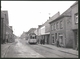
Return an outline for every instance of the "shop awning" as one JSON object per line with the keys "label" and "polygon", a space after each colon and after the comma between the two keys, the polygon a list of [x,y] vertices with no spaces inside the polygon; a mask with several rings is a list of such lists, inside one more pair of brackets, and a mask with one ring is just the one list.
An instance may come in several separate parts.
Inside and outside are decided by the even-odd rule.
{"label": "shop awning", "polygon": [[62,36],[64,35],[60,35],[58,36]]}
{"label": "shop awning", "polygon": [[40,34],[43,35],[47,35],[51,33],[49,32],[50,33]]}

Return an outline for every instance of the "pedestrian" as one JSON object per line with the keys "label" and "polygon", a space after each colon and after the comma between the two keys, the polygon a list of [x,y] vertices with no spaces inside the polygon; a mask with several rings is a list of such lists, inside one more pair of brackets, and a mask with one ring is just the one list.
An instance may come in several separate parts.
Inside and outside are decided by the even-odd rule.
{"label": "pedestrian", "polygon": [[43,43],[43,38],[42,40],[42,45]]}
{"label": "pedestrian", "polygon": [[42,38],[40,42],[41,42],[41,46],[42,44]]}
{"label": "pedestrian", "polygon": [[43,38],[43,44],[45,44],[45,40]]}
{"label": "pedestrian", "polygon": [[57,38],[57,47],[59,47],[59,40]]}
{"label": "pedestrian", "polygon": [[44,40],[42,38],[42,44],[44,44]]}
{"label": "pedestrian", "polygon": [[43,38],[42,40],[42,44],[44,44]]}

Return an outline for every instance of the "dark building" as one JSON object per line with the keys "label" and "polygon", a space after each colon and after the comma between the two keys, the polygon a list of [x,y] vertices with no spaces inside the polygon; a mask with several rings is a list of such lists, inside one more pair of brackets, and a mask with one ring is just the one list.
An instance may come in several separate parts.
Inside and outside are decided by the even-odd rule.
{"label": "dark building", "polygon": [[9,21],[8,16],[8,11],[1,11],[1,43],[12,42],[13,36],[13,32],[12,27],[9,26],[9,22],[8,19]]}
{"label": "dark building", "polygon": [[1,43],[4,43],[5,41],[6,36],[6,32],[5,25],[6,27],[5,22],[5,16],[3,12],[1,10]]}

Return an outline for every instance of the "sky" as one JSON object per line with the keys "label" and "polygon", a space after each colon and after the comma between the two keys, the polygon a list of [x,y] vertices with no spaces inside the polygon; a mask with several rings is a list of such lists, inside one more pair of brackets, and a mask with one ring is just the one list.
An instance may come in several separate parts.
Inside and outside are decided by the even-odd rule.
{"label": "sky", "polygon": [[19,36],[24,32],[22,31],[26,32],[31,28],[38,28],[38,25],[40,25],[46,22],[49,18],[50,17],[54,15],[58,12],[60,12],[60,14],[61,14],[66,11],[69,7],[75,3],[77,1],[1,1],[1,8],[2,6],[1,10],[7,10],[8,11],[9,21],[9,25],[13,27],[13,33],[17,36]]}

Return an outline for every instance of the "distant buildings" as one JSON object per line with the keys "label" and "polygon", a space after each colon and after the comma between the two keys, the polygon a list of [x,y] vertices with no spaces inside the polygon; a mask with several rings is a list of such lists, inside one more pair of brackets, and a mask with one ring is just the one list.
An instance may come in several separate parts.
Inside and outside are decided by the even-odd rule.
{"label": "distant buildings", "polygon": [[27,32],[23,32],[21,36],[20,37],[21,39],[25,39],[28,40],[29,36],[30,33],[34,33],[37,34],[36,30],[35,32],[36,28],[32,28]]}
{"label": "distant buildings", "polygon": [[8,11],[1,11],[1,43],[12,42],[14,41],[13,37],[14,39],[13,34],[12,26],[9,26]]}
{"label": "distant buildings", "polygon": [[26,39],[26,34],[27,36],[26,32],[23,32],[21,36],[19,37],[22,39]]}

